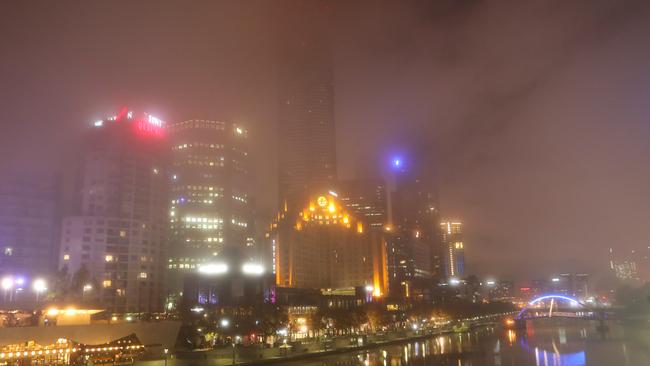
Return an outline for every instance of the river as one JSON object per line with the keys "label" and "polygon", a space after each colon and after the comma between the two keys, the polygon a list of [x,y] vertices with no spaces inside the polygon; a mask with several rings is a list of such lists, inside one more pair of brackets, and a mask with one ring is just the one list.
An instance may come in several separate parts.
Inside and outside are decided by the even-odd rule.
{"label": "river", "polygon": [[604,335],[597,331],[595,322],[578,319],[542,319],[528,322],[527,330],[508,330],[501,327],[484,327],[466,333],[437,336],[429,339],[388,346],[369,350],[282,363],[287,366],[307,365],[312,366],[380,365],[391,366],[419,366],[438,365],[461,366],[641,366],[650,365],[650,325],[623,326],[613,322],[609,324],[610,330]]}

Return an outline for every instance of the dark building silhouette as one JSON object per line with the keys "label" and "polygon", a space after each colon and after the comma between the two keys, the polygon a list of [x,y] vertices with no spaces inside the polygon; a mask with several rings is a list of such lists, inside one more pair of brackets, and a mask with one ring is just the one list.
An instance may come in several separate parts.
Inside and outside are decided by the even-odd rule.
{"label": "dark building silhouette", "polygon": [[384,181],[380,179],[354,179],[339,181],[336,187],[336,193],[340,201],[357,216],[364,217],[372,230],[383,230],[387,222],[387,208],[386,185]]}
{"label": "dark building silhouette", "polygon": [[388,234],[390,234],[388,251],[389,257],[388,261],[391,285],[391,294],[408,298],[420,298],[429,296],[425,293],[431,288],[432,278],[441,276],[442,262],[440,239],[438,229],[440,215],[439,211],[435,179],[429,168],[422,162],[412,161],[408,163],[397,160],[394,162],[395,178],[395,189],[391,197],[392,222]]}
{"label": "dark building silhouette", "polygon": [[279,66],[278,85],[279,99],[278,103],[279,159],[279,199],[282,206],[286,202],[290,210],[298,209],[311,192],[330,189],[337,177],[334,107],[334,96],[333,73],[327,24],[327,15],[322,8],[299,2],[295,2],[296,13],[288,18],[279,28],[278,36]]}
{"label": "dark building silhouette", "polygon": [[17,172],[9,172],[0,178],[0,274],[19,276],[47,275],[57,268],[58,250],[58,230],[60,225],[58,214],[58,185],[53,175],[33,174],[21,174]]}

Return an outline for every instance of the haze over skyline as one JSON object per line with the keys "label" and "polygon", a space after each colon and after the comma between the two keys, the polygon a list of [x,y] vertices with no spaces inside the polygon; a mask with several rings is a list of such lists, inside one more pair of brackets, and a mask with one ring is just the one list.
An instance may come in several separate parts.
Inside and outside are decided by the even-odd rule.
{"label": "haze over skyline", "polygon": [[[642,1],[621,2],[591,1],[531,3],[517,2],[382,2],[313,2],[331,17],[335,72],[335,104],[339,174],[342,178],[372,174],[396,152],[406,153],[413,146],[435,158],[440,177],[439,192],[443,216],[464,220],[469,273],[524,278],[569,271],[605,272],[609,247],[631,250],[650,246],[650,209],[649,128],[650,104],[650,6]],[[292,15],[292,2],[193,2],[187,4],[141,1],[115,7],[106,2],[79,3],[71,2],[42,3],[34,8],[30,2],[0,3],[0,109],[2,166],[60,167],[70,155],[69,147],[92,121],[114,114],[123,104],[170,121],[195,118],[234,120],[249,127],[258,207],[268,216],[275,212],[277,195],[276,26]]]}

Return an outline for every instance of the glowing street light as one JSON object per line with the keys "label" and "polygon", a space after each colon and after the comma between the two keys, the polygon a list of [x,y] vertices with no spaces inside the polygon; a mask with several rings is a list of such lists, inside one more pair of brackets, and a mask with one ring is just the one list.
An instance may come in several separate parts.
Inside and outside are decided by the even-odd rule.
{"label": "glowing street light", "polygon": [[47,289],[47,285],[44,279],[35,279],[32,285],[33,289],[36,293],[36,303],[37,301],[38,303],[40,294],[46,291]]}
{"label": "glowing street light", "polygon": [[12,277],[4,277],[1,282],[1,286],[3,290],[8,291],[12,289],[14,284],[14,281]]}
{"label": "glowing street light", "polygon": [[9,294],[9,301],[12,301],[12,296],[13,292],[12,291],[14,284],[14,279],[11,277],[4,277],[0,283],[0,285],[4,291],[4,296],[6,300],[7,294]]}
{"label": "glowing street light", "polygon": [[230,323],[228,319],[224,318],[220,320],[220,324],[222,328],[228,328]]}

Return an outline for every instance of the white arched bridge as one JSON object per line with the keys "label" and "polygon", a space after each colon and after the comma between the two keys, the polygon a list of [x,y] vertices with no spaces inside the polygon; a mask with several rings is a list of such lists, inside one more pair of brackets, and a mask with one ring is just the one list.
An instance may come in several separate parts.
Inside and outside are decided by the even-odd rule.
{"label": "white arched bridge", "polygon": [[561,317],[582,318],[597,318],[598,314],[597,310],[587,305],[572,297],[560,294],[548,294],[538,297],[529,302],[518,314],[515,319],[520,320],[539,318]]}

